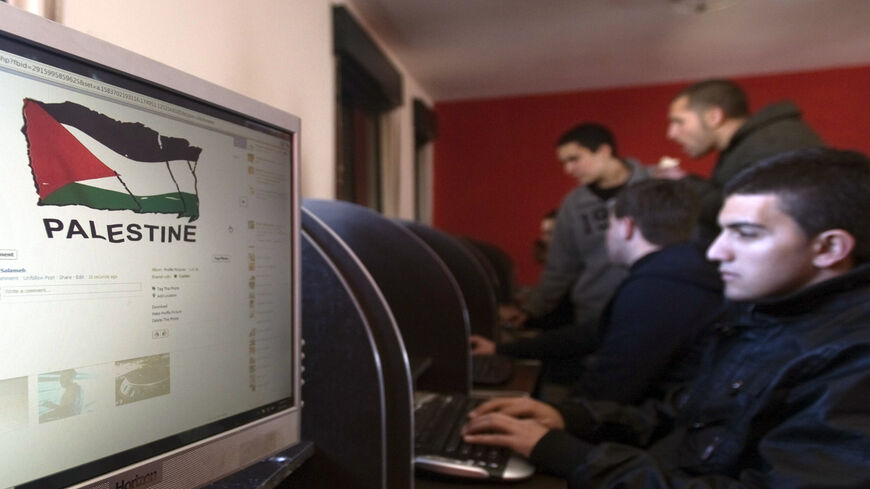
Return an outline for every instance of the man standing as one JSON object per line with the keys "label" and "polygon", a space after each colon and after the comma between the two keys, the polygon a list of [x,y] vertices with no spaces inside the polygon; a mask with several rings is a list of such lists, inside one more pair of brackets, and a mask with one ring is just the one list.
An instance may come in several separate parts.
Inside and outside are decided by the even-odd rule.
{"label": "man standing", "polygon": [[733,302],[733,315],[722,323],[692,386],[662,402],[649,401],[641,409],[574,398],[556,408],[532,400],[494,399],[472,412],[466,431],[466,442],[507,446],[530,457],[539,467],[568,477],[570,487],[677,488],[870,488],[870,328],[870,224],[865,213],[870,206],[870,162],[861,154],[824,149],[811,149],[784,154],[755,165],[735,177],[725,188],[726,200],[718,219],[723,230],[708,250],[708,258],[718,261],[727,299]]}
{"label": "man standing", "polygon": [[[712,238],[718,230],[715,226],[715,216],[721,206],[721,188],[737,173],[756,162],[771,156],[790,150],[822,146],[822,141],[811,128],[802,121],[800,109],[790,102],[782,102],[767,106],[750,116],[747,98],[741,87],[729,80],[708,80],[693,84],[681,91],[672,101],[669,107],[667,137],[681,145],[685,153],[692,158],[699,158],[715,150],[720,152],[709,183],[710,187],[702,190],[705,196],[701,220],[703,237]],[[659,176],[671,178],[682,178],[688,175],[678,167],[659,171]]]}
{"label": "man standing", "polygon": [[625,270],[611,264],[607,257],[604,240],[608,224],[607,204],[625,185],[647,178],[647,170],[637,162],[619,157],[615,140],[610,130],[598,123],[584,123],[571,128],[558,139],[556,152],[565,172],[581,185],[566,196],[559,209],[552,240],[549,246],[547,260],[538,283],[520,309],[503,308],[502,319],[515,325],[522,325],[528,317],[540,317],[555,309],[565,295],[569,294],[574,311],[574,325],[586,324],[593,328],[603,308],[617,286],[626,275]]}

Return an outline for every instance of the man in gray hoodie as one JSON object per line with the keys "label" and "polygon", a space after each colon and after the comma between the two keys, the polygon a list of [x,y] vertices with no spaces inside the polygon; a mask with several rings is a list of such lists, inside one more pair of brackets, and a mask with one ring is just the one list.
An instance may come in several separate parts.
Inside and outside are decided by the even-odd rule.
{"label": "man in gray hoodie", "polygon": [[574,327],[586,327],[594,334],[600,314],[616,288],[627,275],[626,270],[611,263],[606,252],[605,239],[608,223],[608,204],[624,186],[648,178],[648,170],[633,160],[620,158],[614,136],[609,129],[598,123],[586,122],[573,127],[564,133],[556,143],[556,152],[566,174],[576,179],[580,185],[566,196],[559,208],[546,262],[538,283],[519,308],[503,308],[502,320],[517,325],[523,324],[528,317],[539,317],[552,311],[567,294],[570,298],[574,311]]}

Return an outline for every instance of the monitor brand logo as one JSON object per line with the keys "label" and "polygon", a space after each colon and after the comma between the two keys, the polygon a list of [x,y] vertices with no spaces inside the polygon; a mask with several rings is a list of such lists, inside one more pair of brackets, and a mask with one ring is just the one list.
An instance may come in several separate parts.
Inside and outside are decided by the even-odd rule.
{"label": "monitor brand logo", "polygon": [[[63,206],[77,205],[99,210],[128,210],[144,214],[172,214],[192,222],[199,218],[199,204],[196,169],[202,148],[192,146],[186,139],[166,136],[139,122],[121,122],[73,102],[47,103],[25,98],[23,102],[24,125],[22,130],[27,140],[30,165],[39,199],[38,205]],[[67,236],[98,237],[92,221],[90,227],[73,220],[64,226]],[[126,225],[125,233],[133,241],[139,234],[138,226],[148,229],[147,225]],[[55,236],[49,229],[60,231],[58,222],[44,224],[50,238]],[[102,235],[113,235],[110,229],[103,231]]]}
{"label": "monitor brand logo", "polygon": [[144,489],[155,485],[163,481],[163,472],[162,463],[158,462],[154,462],[138,468],[100,481],[89,486],[88,489],[92,489],[98,487],[106,487],[112,489]]}
{"label": "monitor brand logo", "polygon": [[129,489],[144,488],[154,484],[154,483],[159,482],[158,477],[158,471],[153,471],[143,475],[135,474],[132,479],[122,479],[115,482],[115,489]]}

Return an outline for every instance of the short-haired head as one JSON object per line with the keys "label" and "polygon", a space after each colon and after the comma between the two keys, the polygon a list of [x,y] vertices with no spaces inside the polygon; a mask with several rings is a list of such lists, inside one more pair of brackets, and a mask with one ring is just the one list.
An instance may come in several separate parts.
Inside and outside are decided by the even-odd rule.
{"label": "short-haired head", "polygon": [[827,230],[838,229],[844,230],[855,238],[855,246],[852,256],[856,264],[870,261],[870,220],[867,215],[870,205],[870,160],[862,153],[826,148],[812,148],[783,153],[755,164],[734,177],[723,189],[726,198],[732,195],[753,195],[772,194],[778,198],[778,207],[795,221],[806,236],[811,238]]}
{"label": "short-haired head", "polygon": [[712,79],[695,83],[680,91],[674,99],[683,96],[687,97],[688,107],[694,110],[701,110],[713,107],[719,107],[727,118],[746,118],[749,114],[749,110],[747,97],[743,89],[733,81],[722,79]]}
{"label": "short-haired head", "polygon": [[664,246],[690,240],[700,212],[700,196],[683,181],[663,179],[649,179],[627,186],[615,198],[612,208],[615,218],[630,217],[646,240],[655,245]]}
{"label": "short-haired head", "polygon": [[610,147],[612,156],[618,156],[616,142],[612,132],[606,127],[598,123],[592,122],[586,122],[574,126],[562,134],[557,141],[556,146],[559,147],[571,143],[575,143],[593,152],[597,151],[604,143]]}

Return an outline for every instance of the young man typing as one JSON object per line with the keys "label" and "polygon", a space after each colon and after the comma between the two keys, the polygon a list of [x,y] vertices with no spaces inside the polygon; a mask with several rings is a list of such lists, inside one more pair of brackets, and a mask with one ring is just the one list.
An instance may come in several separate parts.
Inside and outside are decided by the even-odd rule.
{"label": "young man typing", "polygon": [[815,148],[784,154],[755,165],[735,177],[725,188],[725,202],[718,219],[722,231],[706,253],[717,262],[733,312],[722,322],[693,384],[663,401],[649,401],[640,408],[573,398],[555,408],[533,400],[492,400],[471,413],[465,432],[467,442],[508,446],[527,456],[541,468],[567,477],[570,487],[673,488],[870,488],[870,264],[870,163],[862,154]]}
{"label": "young man typing", "polygon": [[[609,212],[609,224],[605,236],[607,254],[611,264],[628,269],[628,276],[620,283],[598,320],[597,335],[590,337],[574,327],[544,332],[538,338],[522,340],[542,351],[559,352],[576,357],[584,357],[584,367],[572,381],[573,391],[586,398],[634,403],[659,392],[663,385],[687,380],[685,369],[673,368],[695,350],[697,339],[708,331],[722,303],[722,284],[715,266],[705,259],[703,249],[690,241],[699,210],[699,196],[687,185],[678,181],[649,179],[627,186],[614,197]],[[475,346],[488,343],[487,339],[471,335]]]}

